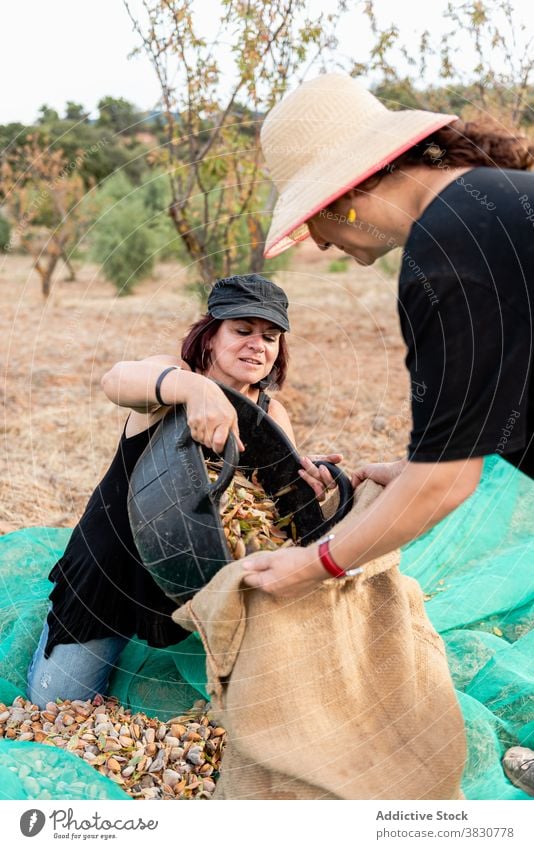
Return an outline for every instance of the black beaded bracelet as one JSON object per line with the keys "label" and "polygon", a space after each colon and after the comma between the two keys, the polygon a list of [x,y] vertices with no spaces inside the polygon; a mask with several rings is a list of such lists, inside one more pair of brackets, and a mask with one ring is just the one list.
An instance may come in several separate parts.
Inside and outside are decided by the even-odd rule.
{"label": "black beaded bracelet", "polygon": [[163,381],[167,374],[173,370],[178,370],[178,367],[174,366],[170,366],[162,371],[157,380],[155,386],[155,395],[158,402],[160,406],[166,406],[162,398],[161,393],[161,386]]}

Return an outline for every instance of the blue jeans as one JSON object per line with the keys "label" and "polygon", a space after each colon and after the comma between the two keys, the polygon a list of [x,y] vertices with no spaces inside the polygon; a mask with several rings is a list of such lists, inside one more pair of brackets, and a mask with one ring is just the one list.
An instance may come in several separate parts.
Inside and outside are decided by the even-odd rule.
{"label": "blue jeans", "polygon": [[120,654],[127,643],[127,639],[120,636],[96,639],[83,643],[61,644],[55,646],[47,660],[44,656],[44,651],[48,638],[48,626],[46,621],[39,642],[28,671],[28,698],[42,709],[49,702],[58,699],[72,699],[89,700],[98,694],[106,694],[110,675]]}

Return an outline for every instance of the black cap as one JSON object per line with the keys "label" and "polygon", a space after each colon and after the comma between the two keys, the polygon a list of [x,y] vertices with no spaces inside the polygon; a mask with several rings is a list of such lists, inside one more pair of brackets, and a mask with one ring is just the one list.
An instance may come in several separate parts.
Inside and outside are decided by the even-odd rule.
{"label": "black cap", "polygon": [[238,275],[218,280],[214,285],[208,299],[208,311],[211,316],[218,319],[231,319],[253,317],[268,320],[285,331],[290,330],[287,312],[288,302],[285,292],[278,286],[271,281],[257,274]]}

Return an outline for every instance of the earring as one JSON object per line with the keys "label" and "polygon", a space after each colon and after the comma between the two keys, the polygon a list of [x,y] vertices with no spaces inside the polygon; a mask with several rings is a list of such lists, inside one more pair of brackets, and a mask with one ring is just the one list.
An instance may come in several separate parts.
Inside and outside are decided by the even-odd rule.
{"label": "earring", "polygon": [[354,223],[357,218],[357,214],[355,209],[354,208],[350,208],[347,215],[347,222],[351,224]]}

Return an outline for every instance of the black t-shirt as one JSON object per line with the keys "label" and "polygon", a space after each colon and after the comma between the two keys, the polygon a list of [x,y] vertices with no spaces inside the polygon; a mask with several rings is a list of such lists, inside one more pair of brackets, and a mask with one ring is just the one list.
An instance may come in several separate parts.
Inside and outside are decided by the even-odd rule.
{"label": "black t-shirt", "polygon": [[410,461],[433,462],[499,454],[534,478],[534,379],[533,356],[534,315],[534,173],[477,167],[450,184],[433,200],[413,226],[403,253],[399,285],[399,311],[403,335],[408,348],[406,361],[411,377],[413,427],[408,452]]}

